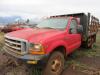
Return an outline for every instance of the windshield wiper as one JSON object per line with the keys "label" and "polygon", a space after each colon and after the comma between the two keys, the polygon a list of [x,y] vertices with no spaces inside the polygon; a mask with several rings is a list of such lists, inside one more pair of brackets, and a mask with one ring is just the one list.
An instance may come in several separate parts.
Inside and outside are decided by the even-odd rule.
{"label": "windshield wiper", "polygon": [[56,28],[47,27],[43,27],[41,28],[50,29],[54,29]]}
{"label": "windshield wiper", "polygon": [[34,27],[32,28],[40,28],[36,26]]}

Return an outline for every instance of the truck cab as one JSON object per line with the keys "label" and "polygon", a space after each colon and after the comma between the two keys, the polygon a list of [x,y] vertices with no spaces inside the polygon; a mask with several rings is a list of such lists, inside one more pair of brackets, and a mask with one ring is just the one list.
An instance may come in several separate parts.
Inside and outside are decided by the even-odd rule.
{"label": "truck cab", "polygon": [[61,71],[63,70],[64,64],[64,60],[68,54],[72,53],[73,52],[82,45],[83,39],[83,28],[80,24],[80,20],[72,15],[60,15],[56,16],[51,16],[51,17],[46,19],[37,25],[36,27],[32,28],[28,28],[21,30],[16,31],[8,33],[5,36],[5,42],[4,51],[12,56],[17,58],[18,59],[24,60],[29,64],[37,64],[42,61],[44,61],[46,62],[44,71],[44,75],[48,75],[48,72],[51,75],[60,75]]}

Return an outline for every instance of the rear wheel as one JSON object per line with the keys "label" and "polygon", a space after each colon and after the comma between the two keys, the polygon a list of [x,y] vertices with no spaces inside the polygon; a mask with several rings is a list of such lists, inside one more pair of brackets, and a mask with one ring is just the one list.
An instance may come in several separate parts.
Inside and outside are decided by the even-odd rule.
{"label": "rear wheel", "polygon": [[96,38],[94,37],[89,37],[87,41],[87,47],[89,48],[93,48],[94,46],[94,45]]}
{"label": "rear wheel", "polygon": [[60,75],[63,69],[64,65],[64,56],[61,52],[57,51],[53,53],[52,53],[45,68],[43,72],[43,75]]}

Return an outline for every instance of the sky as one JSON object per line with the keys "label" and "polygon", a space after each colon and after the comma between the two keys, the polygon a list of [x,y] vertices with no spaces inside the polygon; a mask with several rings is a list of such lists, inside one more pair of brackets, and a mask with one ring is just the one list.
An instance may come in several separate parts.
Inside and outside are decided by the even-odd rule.
{"label": "sky", "polygon": [[53,15],[67,14],[71,13],[84,12],[86,13],[89,12],[96,16],[96,17],[100,18],[100,0],[0,0],[0,16],[20,16],[24,18],[37,18],[37,17],[39,18],[48,16]]}

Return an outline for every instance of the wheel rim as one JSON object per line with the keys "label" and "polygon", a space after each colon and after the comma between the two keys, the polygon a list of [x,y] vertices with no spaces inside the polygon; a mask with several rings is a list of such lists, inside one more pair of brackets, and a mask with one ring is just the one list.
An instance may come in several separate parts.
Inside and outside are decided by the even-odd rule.
{"label": "wheel rim", "polygon": [[59,72],[59,71],[61,67],[61,60],[59,59],[61,59],[58,55],[58,57],[54,59],[51,63],[51,71],[54,72]]}

